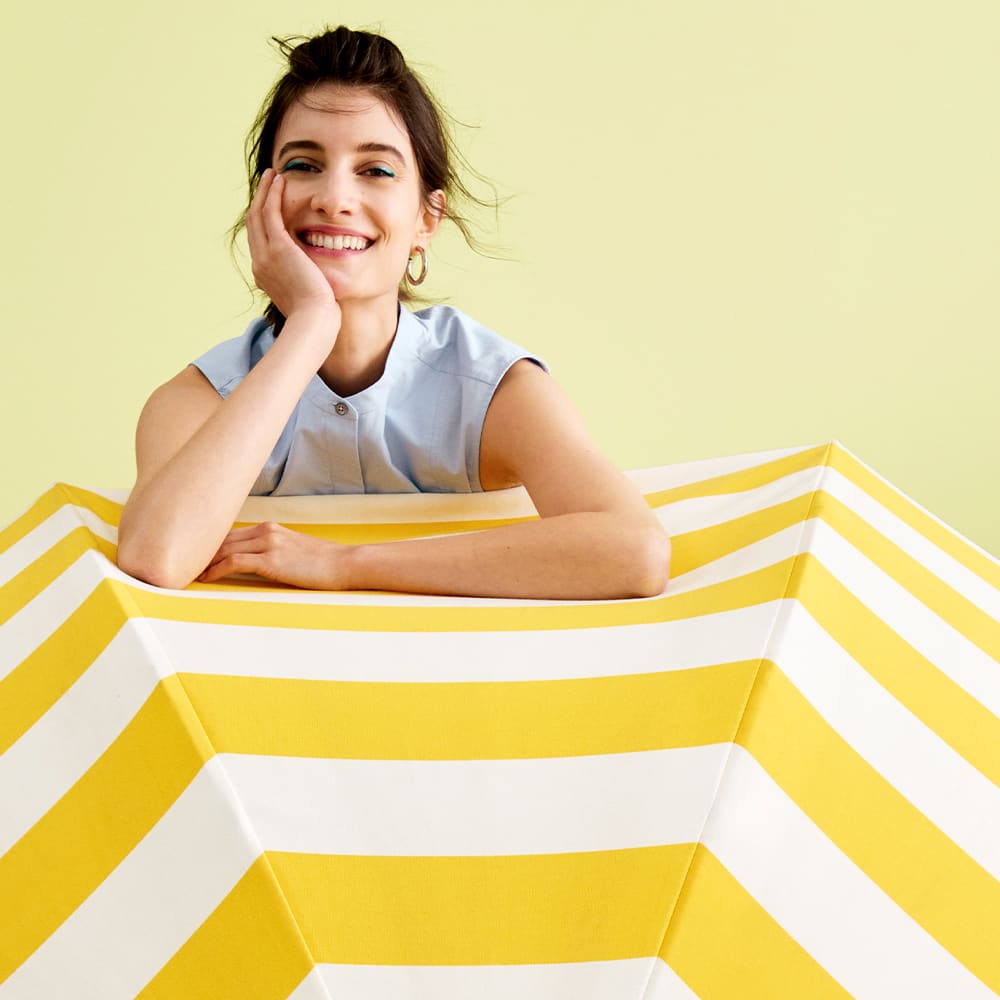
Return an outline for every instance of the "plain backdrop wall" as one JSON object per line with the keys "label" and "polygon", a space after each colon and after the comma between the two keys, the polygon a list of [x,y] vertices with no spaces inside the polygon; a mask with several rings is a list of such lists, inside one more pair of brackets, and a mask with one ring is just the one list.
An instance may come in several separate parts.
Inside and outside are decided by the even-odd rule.
{"label": "plain backdrop wall", "polygon": [[4,437],[0,524],[9,521],[55,479],[102,487],[131,484],[134,420],[150,391],[211,344],[240,333],[253,314],[251,298],[228,255],[225,232],[243,204],[242,138],[280,66],[268,36],[316,31],[326,23],[379,28],[396,40],[457,118],[477,126],[457,133],[470,160],[510,198],[490,239],[509,248],[509,263],[476,256],[452,235],[436,241],[428,289],[546,357],[604,448],[625,468],[838,439],[898,486],[993,553],[1000,555],[998,347],[1000,7],[994,0],[701,1],[457,4],[448,0],[276,4],[272,1],[62,4],[18,2],[4,16],[2,201],[3,347],[0,406]]}

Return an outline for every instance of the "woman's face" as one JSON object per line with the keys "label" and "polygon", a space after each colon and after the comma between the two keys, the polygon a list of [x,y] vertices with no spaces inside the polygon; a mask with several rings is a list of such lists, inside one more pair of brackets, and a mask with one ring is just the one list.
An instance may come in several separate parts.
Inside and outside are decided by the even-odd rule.
{"label": "woman's face", "polygon": [[364,90],[323,83],[308,93],[307,104],[297,101],[284,116],[276,133],[272,165],[285,179],[282,213],[286,229],[326,276],[339,301],[389,298],[395,303],[406,262],[416,245],[426,247],[441,218],[428,209],[421,196],[421,183],[409,136],[403,126],[381,100]]}

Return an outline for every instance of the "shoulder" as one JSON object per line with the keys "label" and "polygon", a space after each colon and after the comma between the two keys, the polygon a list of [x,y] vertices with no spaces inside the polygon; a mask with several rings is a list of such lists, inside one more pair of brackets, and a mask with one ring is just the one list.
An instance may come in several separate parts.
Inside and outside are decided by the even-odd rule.
{"label": "shoulder", "polygon": [[214,388],[219,395],[227,396],[260,360],[275,341],[273,325],[260,316],[249,324],[244,333],[214,346],[191,363]]}
{"label": "shoulder", "polygon": [[138,422],[136,432],[137,487],[156,472],[208,419],[222,403],[220,395],[198,369],[189,365],[153,392],[142,409]]}
{"label": "shoulder", "polygon": [[400,319],[412,328],[415,345],[414,353],[422,364],[436,371],[483,381],[495,387],[514,363],[526,357],[545,369],[545,363],[523,347],[509,340],[462,311],[450,306],[438,305],[412,313],[404,312]]}
{"label": "shoulder", "polygon": [[143,408],[139,421],[139,432],[166,421],[184,422],[191,415],[198,423],[221,403],[219,395],[211,384],[194,365],[187,366],[152,392]]}
{"label": "shoulder", "polygon": [[547,371],[525,358],[514,363],[504,375],[491,400],[484,426],[483,443],[499,447],[502,452],[510,449],[519,450],[544,438],[543,429],[556,427],[562,436],[568,435],[575,438],[586,432],[573,404]]}
{"label": "shoulder", "polygon": [[589,451],[593,444],[573,404],[549,373],[528,359],[521,359],[512,365],[502,379],[491,400],[483,426],[480,466],[481,480],[485,489],[495,489],[527,482],[532,467],[543,468],[553,464],[552,447],[558,447],[560,454],[568,454],[576,450]]}

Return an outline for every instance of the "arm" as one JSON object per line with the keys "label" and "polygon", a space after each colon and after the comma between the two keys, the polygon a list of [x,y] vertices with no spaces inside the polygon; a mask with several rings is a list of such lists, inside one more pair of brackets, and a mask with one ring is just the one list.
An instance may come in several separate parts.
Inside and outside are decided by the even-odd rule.
{"label": "arm", "polygon": [[161,587],[185,587],[209,562],[218,549],[304,389],[331,351],[340,330],[340,308],[326,279],[285,231],[281,216],[282,180],[269,171],[261,182],[246,220],[256,283],[267,291],[288,319],[277,342],[227,399],[222,400],[198,370],[190,366],[155,392],[141,414],[136,437],[137,481],[120,520],[118,564],[127,573]]}
{"label": "arm", "polygon": [[[225,537],[304,388],[326,355],[307,338],[297,337],[291,318],[277,343],[225,401],[198,370],[190,366],[154,393],[142,411],[136,433],[137,481],[120,519],[118,563],[125,572],[158,586],[181,588],[205,568]],[[322,325],[324,317],[320,313],[311,322]],[[307,317],[299,316],[296,320],[305,327]]]}
{"label": "arm", "polygon": [[464,535],[357,546],[339,546],[270,524],[233,531],[202,579],[214,580],[235,572],[249,572],[301,586],[329,589],[375,589],[460,595],[562,599],[593,599],[652,596],[665,587],[669,560],[669,541],[658,520],[626,477],[598,451],[569,401],[545,372],[526,360],[511,368],[499,387],[486,417],[481,444],[481,478],[485,489],[524,483],[541,519]]}

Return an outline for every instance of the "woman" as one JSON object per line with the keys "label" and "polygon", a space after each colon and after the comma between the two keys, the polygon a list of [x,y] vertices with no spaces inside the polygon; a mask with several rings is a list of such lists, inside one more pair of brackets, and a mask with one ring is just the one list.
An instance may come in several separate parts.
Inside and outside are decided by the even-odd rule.
{"label": "woman", "polygon": [[[464,225],[450,210],[449,195],[464,190],[448,162],[449,144],[436,106],[394,45],[380,36],[341,27],[283,50],[291,63],[259,114],[250,146],[251,201],[244,218],[256,283],[270,298],[269,308],[241,337],[218,346],[155,391],[142,411],[137,431],[137,481],[121,518],[118,561],[123,570],[152,584],[173,588],[247,572],[298,587],[564,599],[645,596],[665,587],[670,542],[631,482],[598,451],[569,402],[537,360],[453,308],[435,307],[415,314],[400,305],[400,282],[420,283],[426,272],[426,248],[445,217]],[[229,530],[246,496],[256,494],[496,490],[523,483],[540,519],[458,536],[355,546],[338,545],[269,523]]]}

